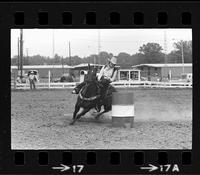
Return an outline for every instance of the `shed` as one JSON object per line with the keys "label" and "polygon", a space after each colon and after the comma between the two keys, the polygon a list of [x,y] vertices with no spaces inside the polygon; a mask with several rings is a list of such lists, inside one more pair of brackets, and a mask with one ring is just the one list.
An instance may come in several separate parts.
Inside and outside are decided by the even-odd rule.
{"label": "shed", "polygon": [[160,77],[158,78],[163,79],[168,78],[170,72],[171,76],[171,79],[180,79],[182,74],[185,73],[192,73],[192,63],[188,63],[182,64],[183,63],[177,64],[171,64],[167,63],[165,64],[141,64],[132,66],[132,67],[140,70],[141,72],[141,77],[144,77],[148,79],[148,80],[152,80],[152,78],[156,77]]}

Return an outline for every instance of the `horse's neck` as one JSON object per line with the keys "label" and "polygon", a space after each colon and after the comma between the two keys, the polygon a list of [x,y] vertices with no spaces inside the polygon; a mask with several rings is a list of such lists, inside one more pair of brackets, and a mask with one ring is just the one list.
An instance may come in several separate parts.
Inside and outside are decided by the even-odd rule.
{"label": "horse's neck", "polygon": [[97,95],[98,92],[98,88],[96,84],[94,83],[92,84],[87,84],[84,88],[83,86],[82,95],[85,97],[91,97]]}

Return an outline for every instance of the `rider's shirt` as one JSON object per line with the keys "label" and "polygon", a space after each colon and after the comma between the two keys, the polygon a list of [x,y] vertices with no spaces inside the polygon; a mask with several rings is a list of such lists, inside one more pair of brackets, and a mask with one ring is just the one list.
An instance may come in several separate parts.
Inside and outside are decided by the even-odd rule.
{"label": "rider's shirt", "polygon": [[109,79],[111,82],[115,81],[117,76],[117,71],[115,69],[108,66],[103,66],[99,74],[98,79],[99,81],[103,75],[104,79],[105,78]]}
{"label": "rider's shirt", "polygon": [[36,79],[36,76],[32,74],[30,74],[29,77],[30,80],[32,80]]}

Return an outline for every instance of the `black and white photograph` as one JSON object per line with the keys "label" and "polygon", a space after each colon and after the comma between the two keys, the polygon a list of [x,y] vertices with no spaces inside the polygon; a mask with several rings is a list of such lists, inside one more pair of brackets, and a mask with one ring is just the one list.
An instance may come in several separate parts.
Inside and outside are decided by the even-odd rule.
{"label": "black and white photograph", "polygon": [[10,47],[11,101],[11,150],[19,150],[86,149],[181,149],[192,149],[192,89],[193,84],[192,45],[192,29],[177,28],[131,29],[36,29],[10,29],[11,43]]}

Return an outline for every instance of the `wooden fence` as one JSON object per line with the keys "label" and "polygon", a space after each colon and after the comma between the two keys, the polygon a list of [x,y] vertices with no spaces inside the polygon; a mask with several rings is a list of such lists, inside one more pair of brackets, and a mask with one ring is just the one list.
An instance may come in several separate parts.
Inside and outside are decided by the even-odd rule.
{"label": "wooden fence", "polygon": [[[156,88],[192,88],[192,83],[184,82],[167,82],[141,81],[119,81],[111,83],[114,87],[119,88],[137,87]],[[78,83],[76,82],[69,82],[59,83],[55,83],[49,82],[51,83],[46,82],[48,83],[36,83],[36,88],[39,89],[71,89],[75,87]],[[11,82],[11,89],[30,89],[30,87],[28,83],[19,83]]]}

